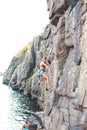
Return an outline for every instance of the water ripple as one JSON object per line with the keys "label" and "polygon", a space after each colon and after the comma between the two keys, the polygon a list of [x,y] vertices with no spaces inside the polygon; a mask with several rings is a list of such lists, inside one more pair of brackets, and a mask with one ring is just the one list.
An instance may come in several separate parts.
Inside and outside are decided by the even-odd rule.
{"label": "water ripple", "polygon": [[13,90],[8,86],[2,84],[2,77],[0,77],[0,130],[21,130],[22,126],[22,125],[25,121],[26,117],[27,117],[30,110],[30,108],[32,108],[32,112],[33,111],[36,111],[33,109],[36,109],[32,106],[33,107],[30,106],[33,104],[35,104],[31,102],[28,96],[27,98],[25,95],[21,94],[20,93]]}

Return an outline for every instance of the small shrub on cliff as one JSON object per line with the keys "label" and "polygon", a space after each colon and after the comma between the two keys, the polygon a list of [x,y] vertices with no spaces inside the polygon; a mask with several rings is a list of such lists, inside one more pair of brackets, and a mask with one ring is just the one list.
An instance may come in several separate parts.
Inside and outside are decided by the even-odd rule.
{"label": "small shrub on cliff", "polygon": [[36,73],[37,71],[37,69],[35,67],[33,70],[33,73]]}
{"label": "small shrub on cliff", "polygon": [[22,54],[28,50],[28,45],[24,45],[22,49],[18,51],[17,55],[18,54]]}
{"label": "small shrub on cliff", "polygon": [[23,46],[21,50],[18,51],[17,55],[19,55],[25,53],[30,47],[31,49],[32,42],[30,42],[30,43]]}

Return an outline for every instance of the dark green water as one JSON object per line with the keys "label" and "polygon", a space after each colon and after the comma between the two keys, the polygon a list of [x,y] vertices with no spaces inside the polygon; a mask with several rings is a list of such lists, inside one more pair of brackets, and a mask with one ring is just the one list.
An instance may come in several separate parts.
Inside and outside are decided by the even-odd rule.
{"label": "dark green water", "polygon": [[36,103],[31,101],[32,100],[28,99],[30,98],[20,93],[13,90],[8,86],[2,84],[2,78],[0,75],[0,130],[21,130],[22,126],[22,125],[25,121],[28,115],[28,112],[31,111],[32,108],[32,111],[36,111],[36,107],[38,110]]}

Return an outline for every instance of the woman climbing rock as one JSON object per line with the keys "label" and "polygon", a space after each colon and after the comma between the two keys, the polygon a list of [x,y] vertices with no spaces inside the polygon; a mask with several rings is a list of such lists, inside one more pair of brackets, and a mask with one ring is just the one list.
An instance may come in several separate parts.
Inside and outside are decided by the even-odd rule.
{"label": "woman climbing rock", "polygon": [[43,79],[45,79],[46,90],[48,91],[50,87],[49,82],[49,78],[46,73],[45,70],[45,69],[50,67],[50,64],[48,62],[46,57],[42,58],[42,60],[40,64],[40,69],[39,73],[41,77],[42,75]]}

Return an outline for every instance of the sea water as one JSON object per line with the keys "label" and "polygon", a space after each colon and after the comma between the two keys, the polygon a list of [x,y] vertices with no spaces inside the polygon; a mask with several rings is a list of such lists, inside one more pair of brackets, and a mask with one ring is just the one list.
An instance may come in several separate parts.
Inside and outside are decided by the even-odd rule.
{"label": "sea water", "polygon": [[22,126],[28,116],[28,111],[31,111],[31,107],[33,112],[34,110],[35,112],[36,107],[31,104],[34,104],[35,106],[35,103],[32,103],[30,99],[28,99],[30,98],[24,95],[19,92],[12,90],[11,87],[2,84],[2,76],[0,76],[0,130],[21,130],[22,128]]}

